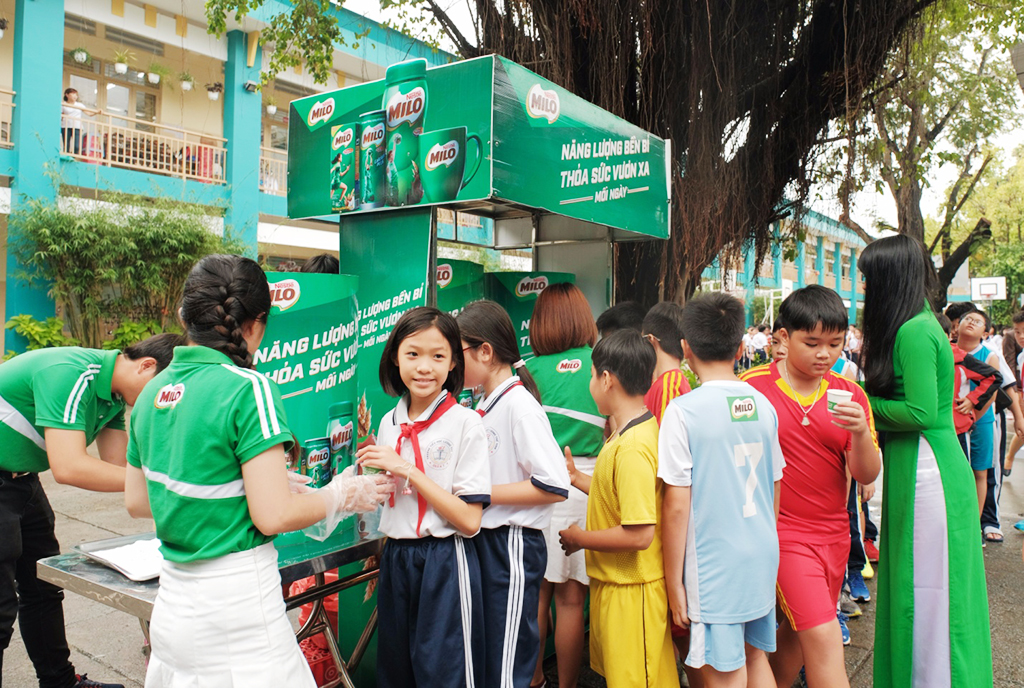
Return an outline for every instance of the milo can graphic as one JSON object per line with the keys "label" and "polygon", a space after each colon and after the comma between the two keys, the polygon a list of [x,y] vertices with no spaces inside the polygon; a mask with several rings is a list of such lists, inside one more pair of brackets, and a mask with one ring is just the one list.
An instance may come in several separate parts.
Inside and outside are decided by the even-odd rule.
{"label": "milo can graphic", "polygon": [[359,122],[360,140],[359,151],[360,165],[360,209],[366,209],[384,207],[387,161],[385,142],[385,110],[379,110],[362,114]]}
{"label": "milo can graphic", "polygon": [[422,200],[423,192],[420,176],[420,159],[419,138],[423,131],[427,103],[426,60],[417,59],[390,66],[386,73],[386,83],[382,103],[385,114],[385,143],[387,159],[386,178],[386,202],[389,207],[417,204]]}
{"label": "milo can graphic", "polygon": [[329,409],[329,420],[327,426],[327,433],[330,440],[330,462],[334,476],[338,475],[354,463],[354,405],[350,402],[345,401],[332,404]]}
{"label": "milo can graphic", "polygon": [[356,194],[358,131],[358,123],[351,123],[332,127],[331,166],[331,195],[332,211],[337,212],[348,212],[356,209],[360,203]]}
{"label": "milo can graphic", "polygon": [[475,401],[473,389],[468,388],[464,388],[459,394],[457,398],[457,403],[466,408],[472,409]]}
{"label": "milo can graphic", "polygon": [[301,474],[311,477],[309,485],[314,488],[320,488],[330,483],[332,478],[331,464],[330,439],[326,437],[307,440],[304,444],[301,465]]}

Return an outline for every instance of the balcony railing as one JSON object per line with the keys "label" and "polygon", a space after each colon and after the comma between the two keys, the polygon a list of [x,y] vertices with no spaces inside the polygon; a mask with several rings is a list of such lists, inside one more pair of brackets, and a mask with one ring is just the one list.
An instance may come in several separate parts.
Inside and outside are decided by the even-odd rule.
{"label": "balcony railing", "polygon": [[11,90],[0,88],[0,148],[13,148],[12,128],[14,103],[15,92]]}
{"label": "balcony railing", "polygon": [[226,139],[174,127],[123,116],[116,116],[104,113],[91,118],[82,117],[77,137],[74,129],[65,129],[61,144],[63,153],[78,160],[89,163],[126,168],[208,183],[225,184]]}
{"label": "balcony railing", "polygon": [[280,196],[286,196],[287,188],[287,152],[276,149],[261,147],[259,185],[262,192]]}

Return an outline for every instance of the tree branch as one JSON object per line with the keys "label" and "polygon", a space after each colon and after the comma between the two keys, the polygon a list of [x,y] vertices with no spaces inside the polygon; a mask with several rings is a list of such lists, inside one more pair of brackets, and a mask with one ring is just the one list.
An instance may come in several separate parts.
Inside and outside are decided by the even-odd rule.
{"label": "tree branch", "polygon": [[963,264],[977,249],[979,244],[991,238],[991,222],[985,218],[980,218],[975,227],[970,233],[950,255],[938,271],[938,276],[940,281],[942,294],[946,292],[956,273]]}
{"label": "tree branch", "polygon": [[460,53],[466,58],[476,57],[480,52],[480,49],[470,43],[450,18],[445,10],[441,9],[433,0],[423,0],[448,35],[457,45]]}
{"label": "tree branch", "polygon": [[950,120],[970,96],[980,88],[981,84],[981,78],[985,70],[988,58],[993,48],[990,47],[983,51],[976,75],[979,79],[969,93],[951,105],[947,111],[925,135],[925,140],[930,145],[941,133]]}

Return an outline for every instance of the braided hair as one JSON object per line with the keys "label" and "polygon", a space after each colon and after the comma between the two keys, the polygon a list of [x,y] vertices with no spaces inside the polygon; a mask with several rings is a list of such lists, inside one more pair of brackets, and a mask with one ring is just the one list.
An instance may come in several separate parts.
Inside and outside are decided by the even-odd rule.
{"label": "braided hair", "polygon": [[265,274],[256,262],[248,258],[234,255],[210,255],[199,261],[193,268],[185,284],[181,314],[190,342],[212,348],[225,354],[239,367],[252,368],[252,353],[248,349],[243,334],[244,325],[254,320],[265,322],[271,306],[269,287]]}

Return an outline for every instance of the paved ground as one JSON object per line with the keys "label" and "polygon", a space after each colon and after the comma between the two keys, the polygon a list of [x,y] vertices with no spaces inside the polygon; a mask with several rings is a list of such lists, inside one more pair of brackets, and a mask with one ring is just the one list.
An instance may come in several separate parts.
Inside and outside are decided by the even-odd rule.
{"label": "paved ground", "polygon": [[[996,688],[1024,688],[1024,604],[1021,600],[1024,577],[1021,548],[1024,535],[1012,529],[1012,524],[1024,517],[1024,462],[1023,458],[1012,477],[1007,480],[1002,499],[1002,513],[1006,544],[988,546],[985,551],[991,612]],[[68,592],[65,602],[67,633],[76,669],[100,680],[119,680],[130,688],[142,688],[145,674],[141,629],[134,618]],[[134,521],[125,513],[121,495],[95,494],[55,484],[48,473],[41,478],[55,512],[58,536],[65,551],[77,543],[152,530],[151,521]],[[852,643],[846,651],[847,664],[853,688],[871,687],[871,649],[873,641],[873,604],[868,604],[862,617],[851,621]],[[32,668],[17,630],[4,659],[4,684],[20,688],[29,688],[36,685]],[[605,686],[601,678],[589,672],[579,681],[582,687]],[[954,576],[957,562],[951,562]],[[869,587],[874,593],[874,584],[869,580]]]}

